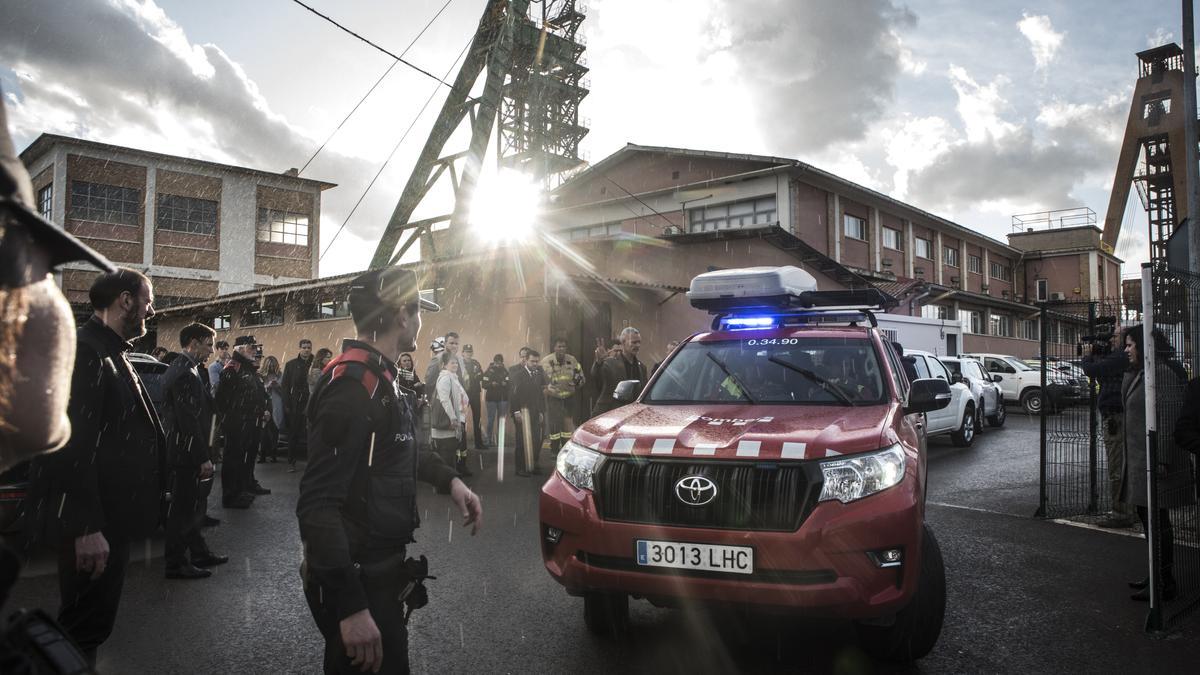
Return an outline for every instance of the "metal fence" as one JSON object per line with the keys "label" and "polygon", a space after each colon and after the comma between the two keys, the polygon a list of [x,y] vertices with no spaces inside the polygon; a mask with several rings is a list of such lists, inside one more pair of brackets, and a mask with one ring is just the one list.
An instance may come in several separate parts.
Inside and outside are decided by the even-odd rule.
{"label": "metal fence", "polygon": [[1132,457],[1129,465],[1144,472],[1128,476],[1132,481],[1143,481],[1141,516],[1148,524],[1147,540],[1151,606],[1146,625],[1149,630],[1164,630],[1177,624],[1183,616],[1200,606],[1200,508],[1197,504],[1197,462],[1200,449],[1200,359],[1200,277],[1187,273],[1148,265],[1143,267],[1143,312],[1145,323],[1155,331],[1144,339],[1146,364],[1144,374],[1146,397],[1147,440],[1144,445],[1145,463],[1139,467]]}

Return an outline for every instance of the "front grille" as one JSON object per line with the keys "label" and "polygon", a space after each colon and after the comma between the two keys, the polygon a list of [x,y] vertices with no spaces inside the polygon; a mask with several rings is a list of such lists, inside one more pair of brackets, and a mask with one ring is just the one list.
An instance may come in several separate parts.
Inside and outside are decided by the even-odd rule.
{"label": "front grille", "polygon": [[[730,461],[697,462],[636,457],[616,459],[610,456],[605,460],[595,479],[595,497],[600,516],[606,520],[688,527],[758,531],[796,531],[814,506],[821,486],[819,468],[802,464],[760,464]],[[717,497],[706,506],[694,506],[683,503],[675,494],[676,482],[689,475],[704,475],[717,485]]]}

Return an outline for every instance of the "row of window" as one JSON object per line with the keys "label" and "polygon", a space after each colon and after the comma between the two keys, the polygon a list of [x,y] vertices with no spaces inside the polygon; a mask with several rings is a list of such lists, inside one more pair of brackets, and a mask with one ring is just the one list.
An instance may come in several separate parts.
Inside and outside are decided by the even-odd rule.
{"label": "row of window", "polygon": [[[68,216],[73,219],[134,226],[140,224],[142,197],[139,189],[74,180],[70,182],[71,196]],[[216,235],[218,226],[219,206],[217,201],[169,194],[157,194],[155,223],[159,229],[193,234]],[[258,241],[308,246],[310,232],[309,215],[260,207],[257,211],[256,234]],[[50,218],[53,190],[51,185],[40,189],[37,196],[38,211],[43,217]]]}
{"label": "row of window", "polygon": [[706,206],[688,209],[688,232],[704,232],[770,225],[777,222],[777,205],[775,195],[723,204]]}
{"label": "row of window", "polygon": [[620,224],[602,224],[572,228],[561,231],[558,235],[567,241],[577,241],[619,235],[622,229]]}
{"label": "row of window", "polygon": [[[1009,315],[994,313],[989,316],[986,334],[998,337],[1014,337],[1029,340],[1039,340],[1039,322],[1035,319],[1014,319]],[[1047,341],[1059,343],[1076,343],[1080,334],[1080,327],[1066,322],[1051,321],[1048,325]],[[958,316],[963,332],[973,334],[984,334],[983,312],[975,310],[959,310]],[[926,318],[950,320],[952,309],[947,306],[934,304],[922,306],[922,316]]]}
{"label": "row of window", "polygon": [[[848,214],[844,214],[844,236],[864,241],[868,240],[867,220]],[[882,227],[882,243],[885,248],[900,251],[904,251],[902,233],[894,228]],[[932,240],[921,237],[914,237],[914,256],[934,261],[934,245]],[[990,272],[992,278],[1005,281],[1012,281],[1011,267],[998,262],[992,262]],[[944,246],[942,261],[945,265],[956,268],[960,267],[960,250],[954,247]],[[968,255],[968,267],[970,272],[983,274],[981,256]]]}
{"label": "row of window", "polygon": [[[313,303],[307,303],[301,307],[298,320],[305,321],[339,318],[348,318],[350,314],[347,300],[327,300]],[[282,305],[269,305],[244,310],[242,314],[241,327],[265,326],[282,324],[284,320]],[[226,313],[214,316],[211,320],[212,327],[216,330],[228,330],[231,326],[232,314]]]}

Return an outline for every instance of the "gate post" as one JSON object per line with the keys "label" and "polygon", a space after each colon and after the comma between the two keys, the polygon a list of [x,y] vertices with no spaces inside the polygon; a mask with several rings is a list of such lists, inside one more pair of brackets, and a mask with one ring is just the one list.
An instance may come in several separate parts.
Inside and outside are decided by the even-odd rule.
{"label": "gate post", "polygon": [[1039,451],[1040,455],[1039,470],[1039,505],[1034,517],[1046,517],[1047,495],[1047,457],[1046,382],[1045,357],[1047,349],[1047,328],[1046,303],[1042,301],[1039,305],[1039,332],[1041,367],[1041,384],[1042,404],[1039,414],[1040,429],[1039,436]]}
{"label": "gate post", "polygon": [[[1089,495],[1088,514],[1096,514],[1098,510],[1098,487],[1096,470],[1098,449],[1097,429],[1097,399],[1096,388],[1091,378],[1087,378],[1086,382],[1088,387],[1088,437],[1089,441],[1088,452]],[[1088,303],[1088,322],[1089,332],[1094,338],[1096,331],[1096,301]]]}
{"label": "gate post", "polygon": [[[1143,352],[1141,356],[1143,363],[1144,408],[1147,432],[1145,450],[1147,493],[1147,524],[1146,539],[1148,548],[1150,605],[1145,627],[1148,632],[1161,631],[1164,625],[1161,590],[1158,569],[1160,555],[1157,546],[1160,525],[1158,517],[1156,486],[1157,449],[1156,352],[1153,333],[1154,325],[1153,280],[1152,263],[1142,263]],[[1136,476],[1131,476],[1131,480],[1137,480]]]}

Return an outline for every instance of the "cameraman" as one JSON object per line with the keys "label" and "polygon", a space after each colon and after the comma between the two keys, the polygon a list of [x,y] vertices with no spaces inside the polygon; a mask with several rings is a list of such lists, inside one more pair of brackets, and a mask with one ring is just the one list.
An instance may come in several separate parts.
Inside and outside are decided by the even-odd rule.
{"label": "cameraman", "polygon": [[1121,388],[1123,374],[1128,369],[1129,361],[1122,348],[1123,332],[1116,331],[1105,340],[1100,339],[1083,345],[1081,367],[1088,376],[1100,385],[1098,407],[1102,420],[1101,424],[1108,465],[1108,476],[1113,508],[1111,514],[1098,524],[1102,527],[1111,528],[1130,528],[1135,521],[1129,505],[1120,501],[1120,486],[1125,463],[1122,395]]}

